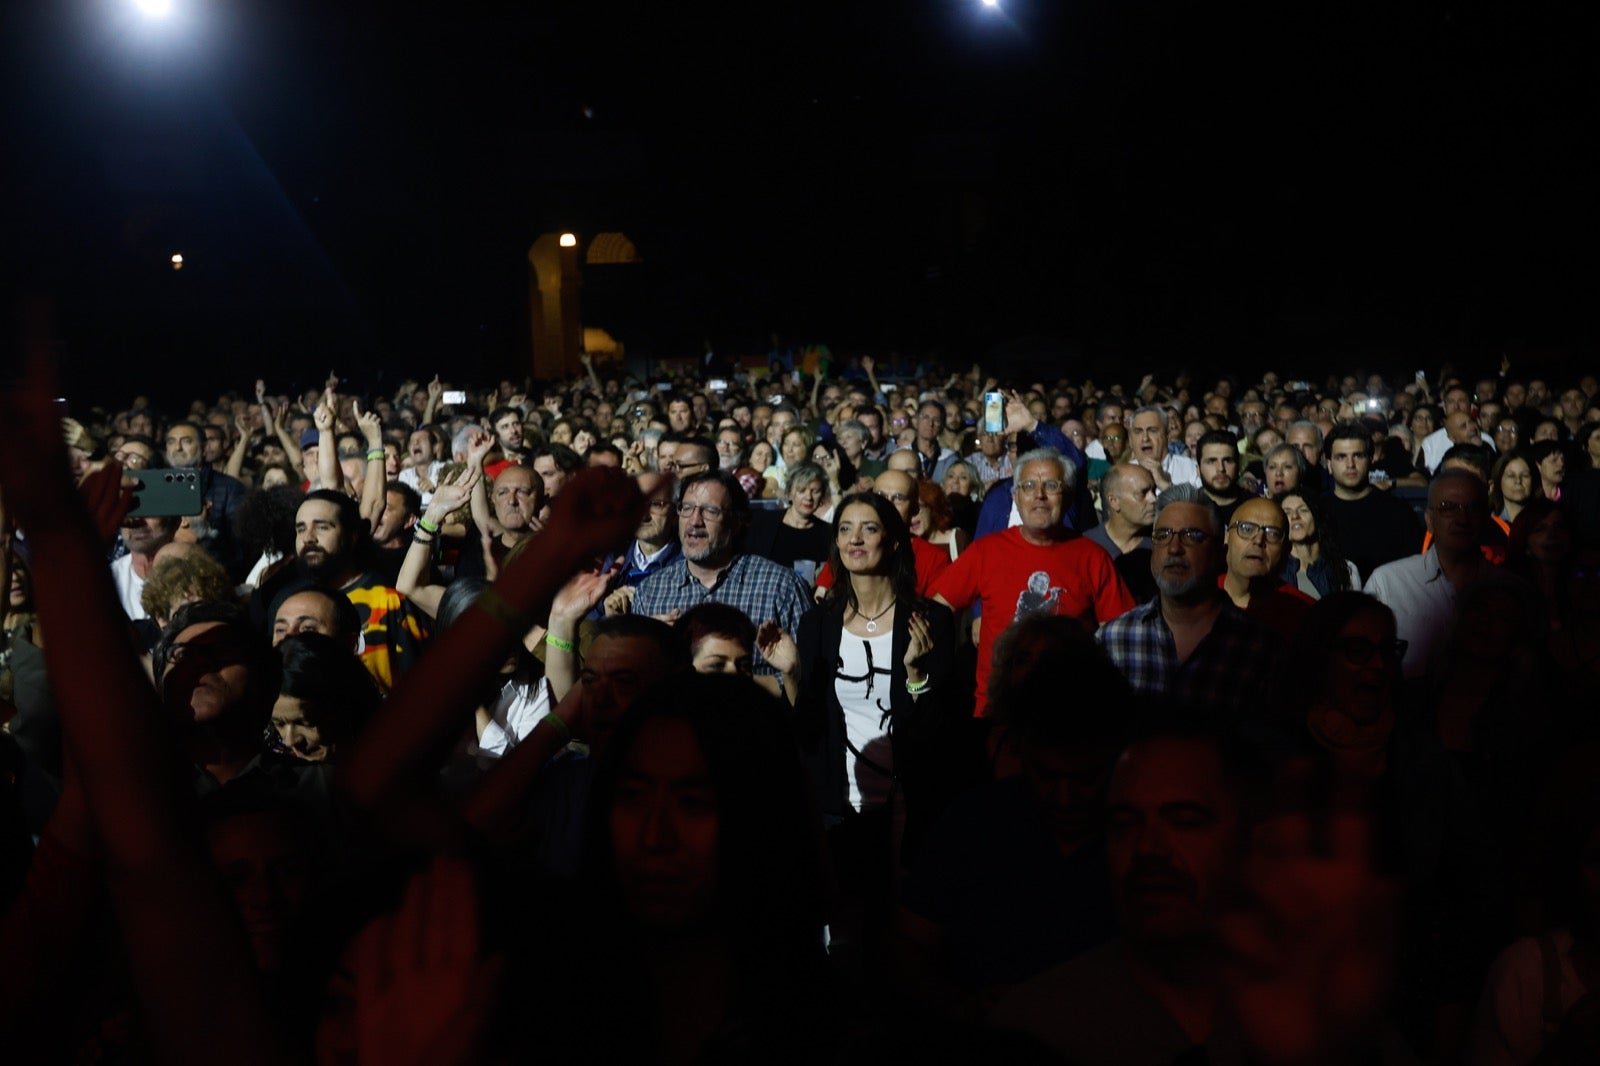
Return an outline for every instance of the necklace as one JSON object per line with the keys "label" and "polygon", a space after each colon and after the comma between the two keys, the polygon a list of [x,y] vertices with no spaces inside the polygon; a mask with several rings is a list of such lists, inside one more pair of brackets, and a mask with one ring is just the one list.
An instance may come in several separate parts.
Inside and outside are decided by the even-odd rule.
{"label": "necklace", "polygon": [[[890,603],[877,614],[865,619],[865,628],[868,633],[875,633],[878,629],[876,620],[882,616],[895,606],[896,600],[891,598]],[[858,618],[865,617],[859,609],[857,609]]]}

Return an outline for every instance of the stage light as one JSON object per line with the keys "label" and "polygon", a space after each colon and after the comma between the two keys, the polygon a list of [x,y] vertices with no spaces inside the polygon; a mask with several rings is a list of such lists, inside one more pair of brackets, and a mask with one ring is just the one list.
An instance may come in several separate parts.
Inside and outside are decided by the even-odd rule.
{"label": "stage light", "polygon": [[562,233],[559,237],[559,246],[565,248],[572,248],[577,246],[577,238],[575,234],[568,232]]}
{"label": "stage light", "polygon": [[998,10],[1000,6],[1000,0],[981,0],[982,6],[991,10]]}
{"label": "stage light", "polygon": [[170,258],[171,265],[174,272],[183,268],[185,260],[182,254],[175,253]]}
{"label": "stage light", "polygon": [[141,13],[150,18],[165,18],[172,14],[174,7],[173,0],[134,0],[134,5]]}

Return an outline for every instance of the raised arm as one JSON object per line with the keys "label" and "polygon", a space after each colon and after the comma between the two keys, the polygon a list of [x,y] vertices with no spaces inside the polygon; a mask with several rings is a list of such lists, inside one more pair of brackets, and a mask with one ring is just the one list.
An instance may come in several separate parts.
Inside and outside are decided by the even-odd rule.
{"label": "raised arm", "polygon": [[469,468],[438,486],[415,529],[396,581],[396,589],[431,617],[437,617],[437,609],[445,588],[432,582],[432,559],[436,537],[445,518],[459,508],[472,493],[482,473]]}
{"label": "raised arm", "polygon": [[273,1062],[284,1059],[277,1030],[266,1010],[248,943],[224,889],[181,812],[191,802],[175,738],[124,632],[124,621],[89,511],[127,505],[115,462],[84,483],[91,506],[73,489],[50,398],[54,393],[41,356],[24,386],[0,394],[0,484],[16,523],[29,534],[41,627],[73,638],[46,642],[45,655],[69,759],[74,760],[105,860],[107,882],[156,1058],[173,1061],[225,1058],[232,1061]]}
{"label": "raised arm", "polygon": [[576,683],[579,667],[576,647],[579,626],[583,618],[604,599],[609,582],[621,568],[622,559],[620,555],[609,569],[582,569],[565,584],[552,602],[546,634],[545,672],[556,700],[564,698]]}
{"label": "raised arm", "polygon": [[875,376],[875,359],[869,355],[863,355],[860,360],[860,364],[868,379],[869,384],[874,395],[883,395],[881,387]]}
{"label": "raised arm", "polygon": [[234,424],[238,434],[238,439],[226,463],[224,472],[232,478],[237,479],[241,476],[244,460],[248,450],[251,438],[251,430],[246,416],[241,415],[235,417]]}
{"label": "raised arm", "polygon": [[298,441],[294,439],[288,428],[289,404],[275,405],[269,400],[263,400],[264,419],[271,424],[273,430],[285,452],[286,458],[297,472],[303,468],[303,454]]}
{"label": "raised arm", "polygon": [[334,430],[335,416],[332,404],[326,398],[313,410],[313,420],[319,436],[318,485],[312,487],[337,490],[343,488],[343,478],[338,459],[336,438]]}
{"label": "raised arm", "polygon": [[466,462],[468,470],[477,474],[470,497],[472,520],[479,530],[485,530],[497,538],[506,531],[494,517],[488,496],[489,480],[484,471],[484,466],[487,455],[494,446],[497,439],[495,435],[486,431],[474,430],[469,436],[469,445]]}
{"label": "raised arm", "polygon": [[376,529],[386,505],[385,452],[383,445],[381,420],[375,412],[362,412],[358,400],[353,408],[358,428],[363,435],[366,445],[366,458],[363,483],[360,501],[360,513],[367,522],[370,531]]}
{"label": "raised arm", "polygon": [[443,394],[443,385],[437,373],[427,386],[427,403],[421,425],[428,425],[432,424]]}
{"label": "raised arm", "polygon": [[593,356],[585,352],[580,358],[585,369],[589,383],[597,397],[604,397],[603,385],[594,366]]}

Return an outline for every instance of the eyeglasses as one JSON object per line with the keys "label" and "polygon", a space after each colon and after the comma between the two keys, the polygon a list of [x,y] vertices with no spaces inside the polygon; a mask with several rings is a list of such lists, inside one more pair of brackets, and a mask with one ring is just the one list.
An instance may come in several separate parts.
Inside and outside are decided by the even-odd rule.
{"label": "eyeglasses", "polygon": [[659,469],[663,472],[687,471],[710,466],[707,461],[684,462],[669,458],[658,463]]}
{"label": "eyeglasses", "polygon": [[721,506],[693,504],[685,502],[678,505],[677,512],[681,518],[692,518],[697,511],[708,521],[714,522],[719,521],[724,517],[725,509]]}
{"label": "eyeglasses", "polygon": [[903,504],[908,502],[914,497],[905,493],[878,493],[882,498],[886,499],[895,504]]}
{"label": "eyeglasses", "polygon": [[151,458],[140,452],[124,450],[118,450],[113,457],[127,469],[142,469],[147,468]]}
{"label": "eyeglasses", "polygon": [[188,642],[175,642],[167,647],[165,663],[168,669],[192,657],[197,662],[209,665],[225,665],[249,661],[251,644],[249,640],[226,629],[209,631]]}
{"label": "eyeglasses", "polygon": [[1066,486],[1063,481],[1055,479],[1040,480],[1036,479],[1030,479],[1016,484],[1017,490],[1025,494],[1031,494],[1037,491],[1042,487],[1047,495],[1060,495]]}
{"label": "eyeglasses", "polygon": [[1408,641],[1399,639],[1377,642],[1354,636],[1336,638],[1333,642],[1333,646],[1350,664],[1359,666],[1368,662],[1376,655],[1381,655],[1390,663],[1398,663],[1403,659],[1409,646]]}
{"label": "eyeglasses", "polygon": [[1181,537],[1183,541],[1191,545],[1199,545],[1212,538],[1213,534],[1205,530],[1195,528],[1173,529],[1165,527],[1157,527],[1151,531],[1152,542],[1165,544],[1175,535]]}
{"label": "eyeglasses", "polygon": [[649,509],[654,512],[664,512],[672,508],[671,502],[667,500],[651,500],[649,503]]}
{"label": "eyeglasses", "polygon": [[1519,431],[1519,427],[1514,424],[1505,424],[1496,426],[1494,432],[1498,434],[1503,434],[1516,435]]}
{"label": "eyeglasses", "polygon": [[1258,534],[1264,534],[1266,542],[1270,544],[1277,544],[1283,541],[1288,532],[1282,527],[1272,526],[1246,521],[1239,521],[1231,524],[1227,528],[1238,533],[1241,537],[1247,540],[1254,540]]}
{"label": "eyeglasses", "polygon": [[1446,515],[1462,514],[1469,515],[1480,515],[1486,512],[1487,508],[1484,504],[1477,502],[1463,503],[1451,500],[1441,500],[1430,508],[1438,513]]}

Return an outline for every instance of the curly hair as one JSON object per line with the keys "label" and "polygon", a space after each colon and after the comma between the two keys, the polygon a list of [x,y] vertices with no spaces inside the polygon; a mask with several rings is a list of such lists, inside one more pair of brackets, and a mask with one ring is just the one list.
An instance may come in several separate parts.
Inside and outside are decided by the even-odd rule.
{"label": "curly hair", "polygon": [[178,606],[188,602],[203,601],[230,603],[234,601],[234,586],[225,569],[202,550],[194,550],[181,554],[160,559],[152,566],[140,595],[140,602],[146,613],[160,625],[165,626]]}

